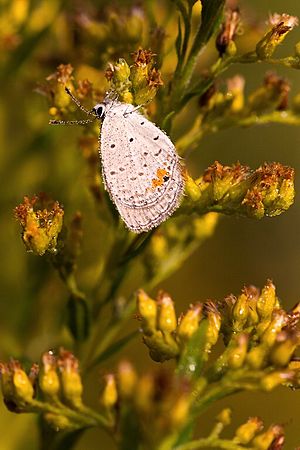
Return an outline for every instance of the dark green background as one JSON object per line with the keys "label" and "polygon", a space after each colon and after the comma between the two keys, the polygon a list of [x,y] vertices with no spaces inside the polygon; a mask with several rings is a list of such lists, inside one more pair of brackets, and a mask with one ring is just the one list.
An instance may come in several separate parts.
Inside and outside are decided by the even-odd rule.
{"label": "dark green background", "polygon": [[[68,218],[76,209],[86,209],[85,228],[87,232],[82,258],[86,272],[101,244],[97,223],[91,223],[93,204],[85,186],[85,169],[82,157],[76,146],[76,137],[81,132],[75,129],[55,130],[48,126],[47,104],[43,98],[33,92],[35,84],[55,70],[56,64],[69,62],[76,67],[78,60],[71,54],[68,61],[48,61],[43,67],[43,59],[48,51],[54,54],[53,34],[45,34],[22,64],[1,75],[0,135],[1,199],[0,220],[0,277],[0,357],[25,355],[35,360],[42,351],[54,345],[53,325],[63,319],[56,316],[56,312],[66,300],[66,292],[46,261],[25,252],[12,211],[25,194],[47,191],[64,204]],[[220,299],[231,292],[237,294],[245,284],[254,284],[262,287],[267,278],[272,278],[285,308],[290,307],[300,299],[300,203],[297,195],[295,205],[285,214],[276,218],[257,221],[227,217],[222,218],[215,233],[178,272],[160,286],[170,292],[175,300],[178,314],[191,302],[213,298]],[[270,125],[259,128],[233,129],[205,138],[199,148],[186,162],[194,175],[199,174],[216,159],[227,165],[237,161],[255,168],[264,162],[278,161],[296,168],[296,191],[300,191],[300,129],[279,125]],[[300,444],[299,420],[300,394],[281,388],[270,394],[240,394],[229,400],[220,402],[211,409],[198,426],[203,436],[209,431],[214,416],[224,406],[232,406],[235,425],[244,421],[251,415],[259,415],[268,424],[275,422],[285,425],[287,435],[286,448],[291,449]],[[1,406],[0,433],[0,450],[34,450],[36,446],[35,416],[12,415]],[[270,12],[284,12],[300,16],[300,3],[293,0],[281,0],[266,1],[248,0],[240,4],[250,10],[254,21],[263,23]],[[246,76],[248,92],[260,83],[266,70],[270,69],[266,64],[251,66],[239,66],[231,70],[231,74],[240,73]],[[83,450],[110,449],[110,441],[98,431],[89,431],[84,435],[77,448]],[[132,358],[141,369],[153,365],[140,341],[130,345],[122,356]],[[292,83],[292,95],[300,91],[300,72],[277,67],[278,73],[289,78]],[[287,38],[279,53],[289,54],[293,52],[293,45],[300,40],[300,27]],[[99,376],[96,372],[88,383],[90,392],[86,396],[93,398],[97,397]],[[62,9],[72,9],[72,3],[60,1]],[[54,22],[50,27],[59,28],[59,23]],[[101,1],[93,3],[101,6]]]}

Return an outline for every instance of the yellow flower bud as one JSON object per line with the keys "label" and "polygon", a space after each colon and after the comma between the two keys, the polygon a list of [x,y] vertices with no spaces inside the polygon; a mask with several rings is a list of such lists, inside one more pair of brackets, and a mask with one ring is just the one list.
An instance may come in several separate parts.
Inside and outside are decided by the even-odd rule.
{"label": "yellow flower bud", "polygon": [[185,192],[187,196],[192,200],[190,201],[196,201],[200,198],[201,194],[201,190],[197,183],[194,181],[192,177],[190,177],[186,172],[185,179]]}
{"label": "yellow flower bud", "polygon": [[133,95],[130,91],[126,90],[126,91],[120,93],[120,99],[122,102],[132,104],[134,100]]}
{"label": "yellow flower bud", "polygon": [[186,395],[182,395],[174,402],[176,403],[172,405],[172,407],[170,411],[170,416],[171,425],[175,428],[179,426],[179,427],[185,424],[188,414],[190,405],[190,401],[188,396]]}
{"label": "yellow flower bud", "polygon": [[173,301],[169,295],[165,292],[161,291],[159,294],[158,301],[159,308],[158,313],[158,329],[165,333],[171,333],[176,330],[177,324],[176,315]]}
{"label": "yellow flower bud", "polygon": [[198,329],[200,320],[202,316],[202,304],[199,303],[195,305],[191,305],[188,311],[180,318],[177,330],[177,336],[184,341],[188,340],[195,332]]}
{"label": "yellow flower bud", "polygon": [[34,393],[34,390],[32,385],[27,375],[23,370],[19,368],[15,368],[13,372],[13,383],[15,394],[17,401],[28,403],[32,401]]}
{"label": "yellow flower bud", "polygon": [[130,68],[125,59],[121,58],[120,58],[114,67],[114,78],[115,82],[120,82],[120,83],[128,81],[128,79],[130,75]]}
{"label": "yellow flower bud", "polygon": [[107,408],[109,409],[113,407],[116,403],[118,399],[118,394],[115,377],[113,374],[107,374],[105,377],[105,384],[100,400],[103,405]]}
{"label": "yellow flower bud", "polygon": [[120,363],[118,373],[119,389],[121,397],[125,397],[126,398],[131,397],[135,390],[136,384],[138,379],[135,371],[130,363],[126,361],[124,361]]}
{"label": "yellow flower bud", "polygon": [[263,424],[262,420],[257,417],[250,417],[246,423],[241,425],[236,431],[235,435],[238,439],[240,443],[245,445],[249,443],[259,431],[263,428]]}
{"label": "yellow flower bud", "polygon": [[58,393],[60,388],[60,384],[58,374],[53,370],[52,370],[47,373],[44,372],[43,371],[39,377],[39,385],[44,394],[48,395],[50,397],[55,397]]}
{"label": "yellow flower bud", "polygon": [[73,406],[78,407],[82,405],[82,401],[81,396],[82,398],[83,387],[80,375],[78,373],[74,372],[62,371],[61,378],[64,398]]}
{"label": "yellow flower bud", "polygon": [[208,323],[207,331],[206,335],[207,349],[205,350],[208,350],[213,346],[215,345],[218,339],[221,323],[221,316],[214,303],[212,302],[207,302],[204,304],[205,312],[205,316],[207,317]]}
{"label": "yellow flower bud", "polygon": [[224,425],[222,426],[228,426],[231,422],[231,418],[232,412],[230,408],[225,408],[217,415],[216,420],[220,423]]}
{"label": "yellow flower bud", "polygon": [[156,233],[152,236],[151,243],[151,253],[154,257],[156,260],[160,260],[164,258],[165,258],[168,253],[168,242],[166,238],[163,234],[157,233]]}
{"label": "yellow flower bud", "polygon": [[256,308],[259,315],[260,319],[265,320],[271,318],[272,313],[275,305],[276,299],[275,285],[269,280],[267,284],[262,290],[261,294],[258,299]]}
{"label": "yellow flower bud", "polygon": [[238,332],[242,330],[243,329],[246,322],[247,322],[249,306],[248,305],[248,299],[246,295],[245,294],[241,294],[237,299],[234,305],[233,304],[232,317],[233,321],[232,325],[233,329],[234,332]]}
{"label": "yellow flower bud", "polygon": [[271,425],[267,431],[262,433],[253,439],[253,441],[250,445],[256,450],[268,450],[275,439],[281,436],[283,436],[283,430],[282,426],[278,425]]}
{"label": "yellow flower bud", "polygon": [[50,397],[56,397],[59,391],[60,387],[60,383],[58,375],[56,371],[56,359],[51,351],[43,354],[42,359],[42,365],[41,369],[39,373],[39,385],[43,393]]}
{"label": "yellow flower bud", "polygon": [[153,376],[149,374],[145,374],[140,378],[136,388],[136,394],[134,398],[135,403],[138,411],[140,410],[142,412],[151,410],[152,405],[152,401],[154,393],[154,383]]}
{"label": "yellow flower bud", "polygon": [[270,347],[272,347],[275,341],[278,334],[286,323],[287,323],[287,317],[285,312],[280,310],[279,310],[275,313],[274,311],[273,318],[268,326],[265,330],[261,337],[261,341]]}
{"label": "yellow flower bud", "polygon": [[58,109],[63,110],[69,106],[71,102],[71,99],[69,95],[66,95],[65,88],[65,86],[60,84],[59,83],[56,87],[55,93],[54,96],[54,104]]}
{"label": "yellow flower bud", "polygon": [[260,369],[264,366],[266,362],[267,356],[269,350],[265,345],[261,344],[251,349],[249,353],[247,355],[246,360],[249,365],[251,368],[256,370]]}
{"label": "yellow flower bud", "polygon": [[231,42],[230,40],[226,49],[226,56],[232,57],[236,55],[237,51],[237,48],[235,43],[232,39]]}
{"label": "yellow flower bud", "polygon": [[146,293],[146,292],[141,289],[137,293],[137,308],[138,312],[142,318],[142,325],[143,331],[146,335],[149,334],[151,335],[156,329],[157,315],[157,302],[150,298]]}
{"label": "yellow flower bud", "polygon": [[69,403],[73,406],[78,407],[82,407],[82,398],[83,387],[80,375],[79,374],[78,362],[72,353],[65,350],[61,348],[60,355],[58,361],[58,365],[60,369],[61,373],[61,383],[64,397],[68,403]]}
{"label": "yellow flower bud", "polygon": [[54,116],[56,116],[58,113],[58,109],[56,107],[53,107],[49,108],[49,115]]}
{"label": "yellow flower bud", "polygon": [[270,359],[273,365],[281,367],[288,365],[293,354],[300,342],[300,337],[299,333],[293,333],[281,332],[277,337],[277,341],[270,354]]}
{"label": "yellow flower bud", "polygon": [[260,384],[262,389],[266,391],[270,391],[280,385],[285,384],[288,380],[293,378],[293,374],[289,371],[275,371],[271,373],[262,377]]}
{"label": "yellow flower bud", "polygon": [[228,364],[229,368],[233,369],[237,369],[243,366],[247,354],[248,344],[248,335],[242,333],[236,336],[236,345],[228,351],[228,357],[227,355]]}

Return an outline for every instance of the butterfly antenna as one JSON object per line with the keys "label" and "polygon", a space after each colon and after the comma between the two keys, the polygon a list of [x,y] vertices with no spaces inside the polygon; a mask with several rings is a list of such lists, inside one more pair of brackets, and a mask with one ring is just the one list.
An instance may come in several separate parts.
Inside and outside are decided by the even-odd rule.
{"label": "butterfly antenna", "polygon": [[65,89],[66,93],[70,96],[72,100],[78,107],[80,109],[88,115],[94,115],[94,113],[93,112],[86,109],[80,102],[72,93],[68,87],[65,87]]}
{"label": "butterfly antenna", "polygon": [[96,121],[96,116],[94,119],[78,120],[67,121],[63,120],[50,120],[49,123],[51,125],[85,125],[94,121],[95,119]]}

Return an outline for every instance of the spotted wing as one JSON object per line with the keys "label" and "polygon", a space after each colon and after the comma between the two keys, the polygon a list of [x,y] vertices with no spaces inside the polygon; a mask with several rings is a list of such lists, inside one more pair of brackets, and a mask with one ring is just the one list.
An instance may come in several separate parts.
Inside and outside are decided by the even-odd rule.
{"label": "spotted wing", "polygon": [[111,109],[104,119],[101,131],[101,154],[103,178],[107,189],[121,216],[130,230],[137,232],[148,231],[157,226],[173,213],[178,206],[183,192],[184,184],[179,159],[174,146],[169,137],[142,115],[131,109],[128,113],[128,105],[119,104],[119,106]]}

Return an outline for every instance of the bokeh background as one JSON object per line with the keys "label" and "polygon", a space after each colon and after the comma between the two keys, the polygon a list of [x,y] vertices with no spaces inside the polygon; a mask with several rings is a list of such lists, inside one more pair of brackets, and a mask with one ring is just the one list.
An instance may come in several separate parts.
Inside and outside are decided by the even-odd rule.
{"label": "bokeh background", "polygon": [[[0,358],[7,359],[10,355],[37,360],[41,352],[56,345],[55,333],[63,319],[63,313],[67,295],[65,288],[45,259],[26,253],[20,237],[20,231],[13,215],[13,208],[22,201],[23,196],[45,191],[64,205],[66,218],[79,209],[84,213],[84,246],[79,265],[82,286],[87,284],[93,261],[105,238],[99,231],[92,198],[87,187],[87,168],[77,144],[80,131],[76,127],[59,129],[48,126],[48,103],[36,90],[37,85],[53,72],[60,63],[72,63],[79,78],[89,77],[96,85],[101,78],[108,62],[119,56],[127,57],[143,43],[144,24],[138,32],[132,28],[131,40],[123,41],[106,27],[105,1],[21,0],[2,0],[0,22],[0,168],[1,172],[0,241]],[[300,298],[300,202],[296,195],[295,205],[286,213],[276,218],[257,221],[227,217],[222,218],[214,235],[186,262],[182,268],[161,286],[173,295],[178,313],[191,302],[209,298],[220,299],[232,292],[237,294],[246,283],[262,287],[268,277],[273,279],[284,307],[291,307]],[[255,168],[264,162],[278,161],[296,168],[296,192],[300,187],[298,172],[300,165],[300,128],[280,125],[270,125],[257,128],[232,129],[204,138],[198,150],[188,156],[187,165],[194,175],[199,174],[216,159],[226,165],[237,161]],[[271,394],[240,394],[229,401],[224,400],[213,407],[198,425],[203,435],[208,431],[214,416],[223,406],[231,404],[236,425],[251,415],[260,415],[267,424],[275,422],[285,424],[287,436],[286,448],[291,449],[300,444],[299,418],[300,394],[282,388]],[[0,406],[0,450],[34,450],[38,448],[35,416],[11,414]],[[245,0],[240,2],[242,13],[247,14],[255,29],[263,26],[270,12],[287,13],[300,16],[300,3],[293,0],[279,1]],[[166,48],[171,47],[174,38],[172,20],[176,22],[176,12],[168,0],[138,2],[133,14],[139,15],[141,5],[151,9],[154,20],[167,29]],[[240,73],[246,77],[246,90],[250,91],[260,84],[268,67],[263,64],[251,66],[235,66],[224,77]],[[114,449],[109,439],[100,432],[92,430],[84,434],[77,446],[76,450]],[[143,369],[153,365],[140,341],[135,341],[122,353]],[[292,95],[300,92],[300,71],[277,67],[277,72],[292,82]],[[289,35],[279,54],[292,54],[295,43],[300,41],[300,27]],[[95,372],[87,384],[91,386],[87,396],[95,396],[99,374]],[[122,15],[134,2],[113,2],[117,14]],[[240,38],[244,48],[255,43],[255,33]],[[202,57],[200,68],[216,56],[213,49]],[[95,29],[87,31],[86,25],[87,17],[95,18]],[[172,54],[166,57],[166,71],[172,71]]]}

